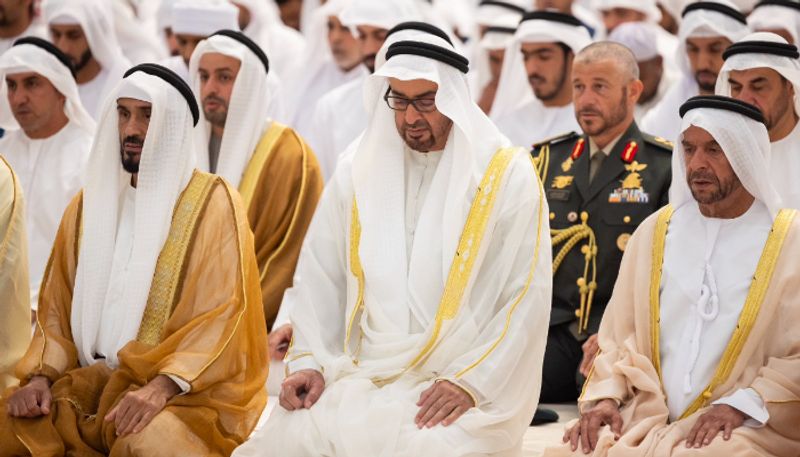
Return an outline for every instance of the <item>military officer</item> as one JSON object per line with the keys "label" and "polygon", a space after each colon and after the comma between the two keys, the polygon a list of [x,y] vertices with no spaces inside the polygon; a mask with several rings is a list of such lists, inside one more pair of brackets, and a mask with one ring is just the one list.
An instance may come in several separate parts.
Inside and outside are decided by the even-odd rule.
{"label": "military officer", "polygon": [[643,87],[635,58],[625,46],[609,42],[599,42],[589,46],[575,56],[572,73],[573,99],[576,117],[583,133],[568,133],[533,146],[532,154],[549,202],[554,275],[553,302],[540,401],[548,403],[574,401],[579,395],[582,378],[577,371],[580,364],[584,375],[589,371],[581,364],[586,351],[585,366],[590,365],[596,351],[595,338],[589,339],[598,329],[606,305],[610,298],[628,238],[642,221],[666,203],[671,182],[671,143],[641,132],[634,121],[634,110]]}

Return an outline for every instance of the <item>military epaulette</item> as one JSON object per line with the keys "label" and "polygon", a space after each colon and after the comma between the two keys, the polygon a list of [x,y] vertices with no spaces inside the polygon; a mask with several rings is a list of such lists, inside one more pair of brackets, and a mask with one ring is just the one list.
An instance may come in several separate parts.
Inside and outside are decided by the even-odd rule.
{"label": "military epaulette", "polygon": [[657,147],[657,148],[671,153],[674,148],[674,143],[664,138],[641,133],[646,143]]}
{"label": "military epaulette", "polygon": [[580,136],[577,132],[572,131],[572,132],[567,133],[555,136],[532,145],[532,149],[534,150],[538,149],[543,146],[548,145],[552,146],[556,144],[576,138]]}

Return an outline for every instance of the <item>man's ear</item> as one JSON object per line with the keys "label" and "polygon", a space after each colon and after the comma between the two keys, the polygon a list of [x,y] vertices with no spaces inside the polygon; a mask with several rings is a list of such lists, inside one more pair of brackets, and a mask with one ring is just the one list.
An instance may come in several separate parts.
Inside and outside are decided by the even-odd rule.
{"label": "man's ear", "polygon": [[634,102],[634,104],[637,103],[642,94],[644,87],[644,85],[641,80],[637,79],[630,82],[628,86],[629,96]]}

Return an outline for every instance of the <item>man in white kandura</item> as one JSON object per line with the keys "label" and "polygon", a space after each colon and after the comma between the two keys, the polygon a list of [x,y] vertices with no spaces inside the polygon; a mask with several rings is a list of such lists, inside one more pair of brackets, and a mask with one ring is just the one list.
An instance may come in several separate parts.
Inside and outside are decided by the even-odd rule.
{"label": "man in white kandura", "polygon": [[37,310],[40,286],[64,210],[83,185],[85,172],[95,130],[95,122],[83,107],[68,57],[52,44],[40,38],[27,37],[18,40],[14,46],[0,57],[0,127],[8,130],[0,142],[0,151],[17,174],[26,200],[26,227],[28,243],[31,310]]}
{"label": "man in white kandura", "polygon": [[507,48],[491,116],[503,134],[507,135],[515,145],[528,147],[551,137],[579,129],[572,100],[571,68],[575,54],[592,42],[587,28],[574,16],[548,11],[537,11],[523,16],[512,41]]}
{"label": "man in white kandura", "polygon": [[519,452],[523,436],[537,405],[551,291],[551,259],[547,235],[549,210],[526,150],[512,147],[469,96],[466,75],[469,62],[441,38],[422,31],[390,45],[383,65],[368,79],[365,94],[370,117],[368,129],[343,157],[321,201],[304,246],[293,290],[294,342],[286,358],[289,375],[283,384],[279,406],[261,430],[233,454],[238,457],[270,455],[277,448],[286,456],[460,456]]}
{"label": "man in white kandura", "polygon": [[675,143],[680,133],[681,122],[678,113],[680,106],[691,97],[699,95],[712,95],[719,72],[723,64],[722,54],[728,46],[749,34],[745,16],[728,0],[716,0],[690,3],[683,11],[679,32],[679,64],[681,71],[680,77],[658,103],[641,120],[641,129]]}
{"label": "man in white kandura", "polygon": [[760,32],[748,36],[728,48],[723,55],[725,59],[716,88],[717,94],[730,96],[755,105],[763,112],[768,130],[771,144],[768,160],[771,183],[779,192],[786,207],[800,209],[800,146],[800,98],[800,63],[798,49],[773,33]]}
{"label": "man in white kandura", "polygon": [[670,204],[641,224],[628,243],[616,286],[599,331],[600,351],[579,402],[581,418],[569,426],[560,447],[546,450],[545,457],[573,456],[591,454],[595,457],[743,457],[747,456],[794,457],[800,447],[800,376],[800,335],[796,330],[800,307],[796,289],[797,277],[796,254],[800,240],[800,223],[794,210],[784,210],[780,196],[771,184],[765,162],[770,143],[762,114],[755,106],[726,96],[697,96],[681,106],[681,136],[672,157],[673,184],[670,190]]}
{"label": "man in white kandura", "polygon": [[104,99],[118,83],[124,73],[130,66],[130,62],[124,54],[117,38],[114,28],[110,2],[97,2],[93,0],[43,0],[42,9],[48,26],[51,41],[63,52],[68,55],[74,68],[82,104],[93,118],[98,119],[101,113]]}

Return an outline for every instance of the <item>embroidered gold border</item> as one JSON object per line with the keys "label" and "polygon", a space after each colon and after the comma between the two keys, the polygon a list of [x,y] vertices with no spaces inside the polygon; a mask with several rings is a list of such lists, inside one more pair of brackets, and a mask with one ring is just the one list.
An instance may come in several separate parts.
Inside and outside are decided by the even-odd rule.
{"label": "embroidered gold border", "polygon": [[663,265],[663,261],[667,232],[670,220],[674,212],[672,205],[667,205],[658,216],[653,239],[652,261],[651,268],[650,291],[649,295],[650,299],[651,359],[658,375],[660,380],[662,380],[662,376],[660,360],[660,288]]}
{"label": "embroidered gold border", "polygon": [[[489,164],[476,193],[450,269],[441,300],[439,304],[430,338],[420,351],[407,366],[394,376],[372,379],[376,385],[384,385],[392,382],[425,360],[437,344],[444,321],[451,320],[457,316],[466,287],[469,281],[485,230],[493,209],[501,182],[507,168],[517,150],[516,148],[502,148],[495,153]],[[357,239],[351,237],[351,252],[358,256]],[[358,221],[357,207],[353,205],[353,221],[350,228]]]}
{"label": "embroidered gold border", "polygon": [[253,155],[245,168],[245,171],[239,185],[239,189],[245,208],[249,208],[251,202],[260,176],[267,160],[273,148],[284,131],[287,127],[284,125],[273,121],[270,127],[257,146]]}
{"label": "embroidered gold border", "polygon": [[164,327],[175,305],[187,260],[187,254],[191,245],[200,217],[208,201],[208,197],[217,178],[213,175],[196,172],[179,199],[174,212],[168,237],[158,258],[147,303],[136,340],[149,345],[157,345],[161,340]]}
{"label": "embroidered gold border", "polygon": [[[705,405],[712,396],[715,389],[725,382],[730,375],[757,318],[784,242],[796,214],[796,210],[781,210],[775,220],[756,269],[749,291],[735,329],[712,378],[708,385],[679,418],[683,419],[693,414]],[[651,303],[651,333],[652,359],[661,378],[659,345],[660,331],[660,297],[659,293],[665,241],[669,220],[673,212],[671,206],[659,216],[654,239],[653,260],[650,297]]]}
{"label": "embroidered gold border", "polygon": [[542,219],[544,203],[544,189],[541,181],[537,174],[537,181],[539,193],[537,219],[537,237],[535,245],[533,258],[529,272],[522,290],[509,309],[504,327],[500,335],[480,358],[470,365],[455,374],[455,378],[459,379],[478,366],[489,357],[505,338],[509,328],[513,314],[519,304],[526,295],[533,280],[540,253],[542,230]]}
{"label": "embroidered gold border", "polygon": [[353,276],[357,279],[358,287],[357,299],[350,316],[346,331],[343,350],[347,355],[352,332],[352,329],[358,314],[363,306],[364,298],[365,279],[359,253],[361,233],[361,227],[356,200],[354,196],[352,204],[350,231],[350,269]]}

